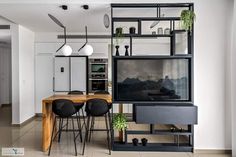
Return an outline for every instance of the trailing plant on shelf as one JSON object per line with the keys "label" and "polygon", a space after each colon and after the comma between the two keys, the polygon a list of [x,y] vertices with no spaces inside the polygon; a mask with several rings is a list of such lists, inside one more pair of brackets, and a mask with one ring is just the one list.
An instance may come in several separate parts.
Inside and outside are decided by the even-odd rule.
{"label": "trailing plant on shelf", "polygon": [[117,129],[119,131],[125,131],[123,130],[127,129],[127,116],[126,118],[125,114],[121,113],[119,113],[115,115],[113,119],[113,128]]}
{"label": "trailing plant on shelf", "polygon": [[180,17],[180,21],[181,27],[187,31],[192,31],[192,25],[195,19],[196,19],[196,15],[195,15],[194,11],[190,10],[182,10]]}

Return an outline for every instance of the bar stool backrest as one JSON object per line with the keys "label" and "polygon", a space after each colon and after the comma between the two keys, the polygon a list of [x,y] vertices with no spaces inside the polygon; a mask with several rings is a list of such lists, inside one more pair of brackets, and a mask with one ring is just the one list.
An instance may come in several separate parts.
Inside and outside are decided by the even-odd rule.
{"label": "bar stool backrest", "polygon": [[109,110],[108,105],[109,105],[107,101],[103,99],[93,98],[95,99],[91,99],[87,101],[85,110],[88,115],[95,116],[102,116],[108,112]]}
{"label": "bar stool backrest", "polygon": [[77,112],[74,106],[74,104],[71,100],[65,99],[56,99],[58,100],[54,100],[52,103],[52,109],[53,113],[57,115],[62,118],[70,117],[71,116]]}

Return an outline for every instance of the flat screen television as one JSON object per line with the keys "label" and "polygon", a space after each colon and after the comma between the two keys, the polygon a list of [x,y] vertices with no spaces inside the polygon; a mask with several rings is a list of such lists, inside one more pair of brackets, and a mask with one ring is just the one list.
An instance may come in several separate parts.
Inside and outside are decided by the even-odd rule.
{"label": "flat screen television", "polygon": [[130,57],[114,57],[113,62],[113,102],[147,102],[154,101],[152,102],[165,101],[169,102],[174,101],[190,101],[190,90],[191,82],[190,75],[191,71],[190,58],[156,58],[148,57],[150,58]]}

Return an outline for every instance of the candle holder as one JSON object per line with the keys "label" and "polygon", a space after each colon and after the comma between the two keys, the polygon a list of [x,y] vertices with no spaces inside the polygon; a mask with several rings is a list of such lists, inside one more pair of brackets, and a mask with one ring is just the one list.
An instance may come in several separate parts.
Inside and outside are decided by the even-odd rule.
{"label": "candle holder", "polygon": [[115,46],[116,50],[116,54],[114,55],[119,56],[120,56],[119,51],[119,46],[117,46],[119,45]]}
{"label": "candle holder", "polygon": [[129,46],[127,45],[125,45],[125,50],[126,48],[125,52],[125,56],[129,56],[129,54],[128,50]]}

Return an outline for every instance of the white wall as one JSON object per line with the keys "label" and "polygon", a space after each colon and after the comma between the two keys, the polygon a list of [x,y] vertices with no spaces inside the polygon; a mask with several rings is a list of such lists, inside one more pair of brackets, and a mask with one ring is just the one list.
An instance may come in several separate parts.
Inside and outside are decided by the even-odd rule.
{"label": "white wall", "polygon": [[11,102],[11,67],[11,44],[9,43],[5,43],[7,44],[0,44],[0,107],[1,105],[2,104],[10,104]]}
{"label": "white wall", "polygon": [[19,26],[19,82],[20,91],[19,89],[20,98],[20,123],[21,123],[27,120],[35,115],[35,104],[34,85],[35,87],[34,78],[34,32],[22,26]]}
{"label": "white wall", "polygon": [[19,86],[19,26],[14,24],[13,23],[10,27],[11,33],[12,52],[11,56],[12,60],[12,97],[12,124],[19,124],[20,122],[20,103]]}
{"label": "white wall", "polygon": [[198,124],[195,128],[195,149],[230,149],[231,145],[229,141],[225,141],[226,138],[229,139],[230,135],[226,135],[226,131],[230,128],[226,128],[225,122],[226,110],[225,112],[226,105],[226,101],[225,92],[226,88],[225,79],[226,79],[225,74],[226,59],[227,49],[227,32],[230,28],[227,24],[227,17],[230,13],[230,7],[231,1],[219,0],[215,0],[213,4],[212,1],[200,0],[195,2],[195,11],[197,16],[197,20],[195,26],[195,75],[194,79],[195,83],[195,103],[198,107],[199,111],[198,112]]}
{"label": "white wall", "polygon": [[8,22],[4,22],[0,21],[1,24],[10,24],[11,38],[11,57],[12,65],[11,63],[12,81],[12,124],[19,124],[30,118],[35,115],[34,92],[34,85],[35,87],[34,78],[34,33],[26,28],[22,26]]}
{"label": "white wall", "polygon": [[232,156],[235,157],[236,157],[236,104],[235,106],[236,102],[236,72],[235,70],[236,64],[235,60],[236,56],[236,51],[235,53],[236,47],[236,29],[235,31],[236,23],[236,3],[234,0],[234,12],[233,17],[232,38],[231,45],[232,43],[231,50],[231,69],[231,97],[232,117],[231,115],[232,119],[231,123],[232,125]]}

